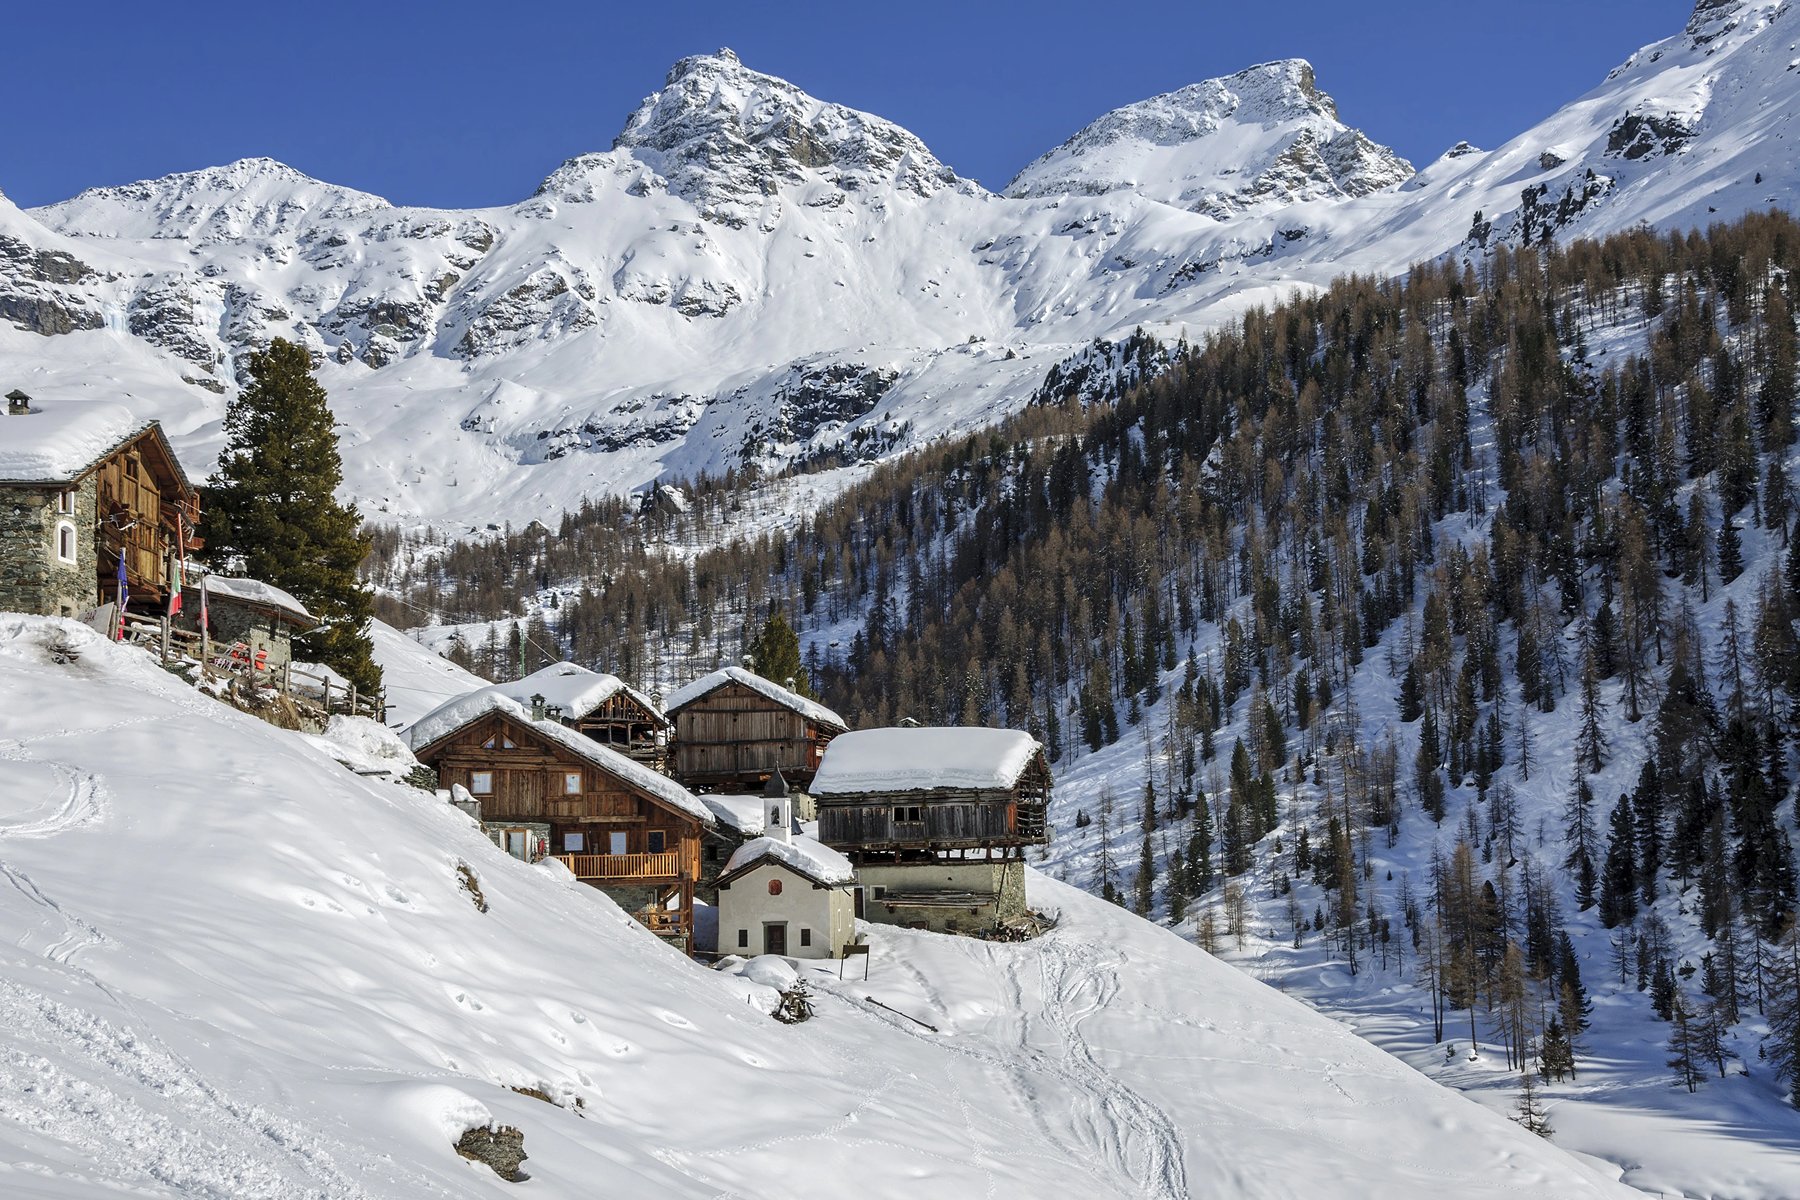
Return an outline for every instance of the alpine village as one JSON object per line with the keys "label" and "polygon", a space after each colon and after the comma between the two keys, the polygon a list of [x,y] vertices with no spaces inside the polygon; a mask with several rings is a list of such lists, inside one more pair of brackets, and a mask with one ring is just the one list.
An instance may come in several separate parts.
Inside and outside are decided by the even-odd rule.
{"label": "alpine village", "polygon": [[1800,1196],[1800,325],[1798,9],[1775,0],[1700,0],[1683,32],[1638,52],[1592,93],[1493,152],[1462,143],[1421,169],[1347,125],[1301,60],[1266,64],[1110,112],[990,194],[888,121],[819,100],[723,51],[680,60],[607,152],[573,159],[513,209],[405,209],[260,158],[0,215],[0,878],[0,1194],[336,1197],[487,1194],[679,1196]]}

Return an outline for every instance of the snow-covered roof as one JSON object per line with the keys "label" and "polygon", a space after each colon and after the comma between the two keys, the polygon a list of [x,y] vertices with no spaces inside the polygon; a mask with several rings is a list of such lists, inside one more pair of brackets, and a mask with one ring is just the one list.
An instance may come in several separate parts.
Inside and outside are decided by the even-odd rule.
{"label": "snow-covered roof", "polygon": [[809,790],[817,797],[875,792],[927,791],[941,789],[1006,789],[1014,787],[1041,747],[1035,738],[1016,730],[963,727],[893,728],[846,732],[832,740]]}
{"label": "snow-covered roof", "polygon": [[683,811],[710,827],[717,825],[712,811],[684,787],[672,779],[552,720],[534,720],[525,706],[492,688],[484,688],[444,703],[413,725],[406,735],[415,754],[474,721],[495,712],[504,713],[609,774],[653,796],[670,807]]}
{"label": "snow-covered roof", "polygon": [[847,723],[833,711],[784,687],[743,668],[728,666],[691,683],[669,696],[666,711],[671,713],[727,684],[736,683],[751,689],[816,722],[846,729]]}
{"label": "snow-covered roof", "polygon": [[768,802],[762,795],[736,794],[714,794],[708,793],[698,797],[713,813],[721,825],[747,836],[760,836],[766,828],[765,808]]}
{"label": "snow-covered roof", "polygon": [[104,401],[64,401],[31,410],[26,416],[1,416],[0,435],[0,483],[66,482],[74,479],[122,443],[155,423],[137,416],[120,404]]}
{"label": "snow-covered roof", "polygon": [[849,859],[837,851],[810,837],[797,835],[786,842],[767,837],[760,837],[747,842],[735,851],[721,874],[721,879],[764,859],[772,859],[815,882],[829,886],[844,885],[853,882],[855,871]]}
{"label": "snow-covered roof", "polygon": [[[250,578],[205,574],[204,579],[210,602],[221,598],[277,610],[292,621],[310,626],[317,625],[318,621],[297,598],[284,590],[262,581]],[[193,587],[199,587],[199,579],[194,579]]]}
{"label": "snow-covered roof", "polygon": [[543,695],[547,705],[559,706],[565,719],[575,720],[586,716],[622,691],[650,712],[660,717],[662,713],[650,698],[611,674],[596,672],[572,662],[565,661],[541,669],[516,681],[492,685],[492,688],[522,704],[529,705],[532,695]]}

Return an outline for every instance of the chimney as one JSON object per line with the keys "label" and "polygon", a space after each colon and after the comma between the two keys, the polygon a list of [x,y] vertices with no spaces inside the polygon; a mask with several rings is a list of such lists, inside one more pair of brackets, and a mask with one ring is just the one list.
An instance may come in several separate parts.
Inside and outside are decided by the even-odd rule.
{"label": "chimney", "polygon": [[792,843],[792,805],[787,785],[781,773],[777,770],[769,779],[764,790],[764,808],[766,816],[765,836],[782,843]]}
{"label": "chimney", "polygon": [[15,416],[29,415],[32,411],[30,397],[17,388],[6,395],[8,415]]}
{"label": "chimney", "polygon": [[542,721],[546,719],[546,697],[541,694],[535,694],[530,697],[531,713],[533,721]]}

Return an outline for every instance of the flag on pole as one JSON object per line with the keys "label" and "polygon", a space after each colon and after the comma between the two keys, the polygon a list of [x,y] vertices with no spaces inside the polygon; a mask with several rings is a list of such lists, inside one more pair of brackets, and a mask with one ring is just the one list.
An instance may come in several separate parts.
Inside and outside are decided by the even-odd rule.
{"label": "flag on pole", "polygon": [[183,600],[182,591],[184,579],[185,557],[185,533],[183,519],[178,512],[177,517],[177,538],[168,609],[168,615],[172,618],[180,614],[182,610]]}
{"label": "flag on pole", "polygon": [[126,559],[127,548],[122,544],[118,554],[117,571],[116,579],[117,583],[118,623],[115,640],[123,640],[125,627],[125,614],[129,596]]}

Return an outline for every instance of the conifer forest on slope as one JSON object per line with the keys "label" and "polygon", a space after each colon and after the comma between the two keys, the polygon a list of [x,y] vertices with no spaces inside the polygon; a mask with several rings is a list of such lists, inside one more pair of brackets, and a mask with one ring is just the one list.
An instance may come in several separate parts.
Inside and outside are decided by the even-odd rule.
{"label": "conifer forest on slope", "polygon": [[[1687,235],[1640,232],[1420,265],[1398,281],[1353,278],[1176,347],[1141,338],[1097,347],[1053,376],[1030,408],[983,435],[905,455],[808,516],[728,536],[754,498],[795,481],[696,480],[680,506],[599,501],[547,528],[446,545],[383,532],[371,568],[398,619],[473,626],[452,649],[499,677],[564,654],[654,686],[738,654],[771,611],[795,621],[814,689],[856,724],[918,720],[1027,727],[1050,745],[1060,775],[1055,869],[1203,941],[1273,924],[1358,970],[1385,967],[1427,994],[1436,1034],[1500,1043],[1507,1063],[1550,1080],[1579,1069],[1595,975],[1614,975],[1644,995],[1683,1086],[1746,1068],[1791,1088],[1800,1069],[1800,979],[1793,850],[1800,539],[1793,539],[1798,226],[1773,212]],[[1418,876],[1391,867],[1409,837]]]}

